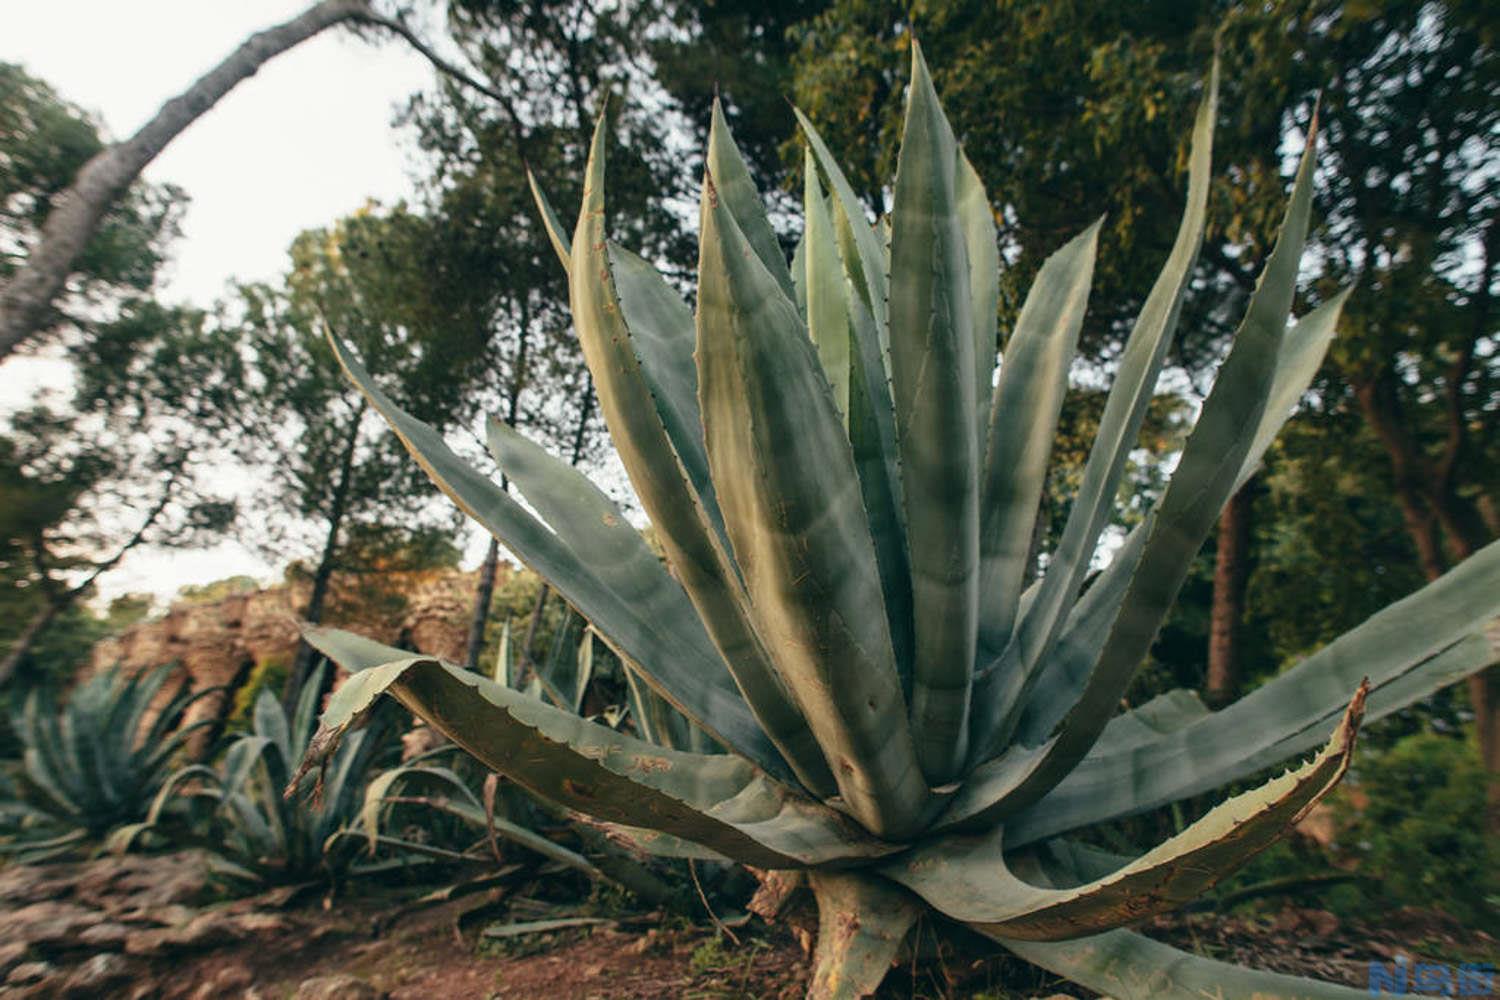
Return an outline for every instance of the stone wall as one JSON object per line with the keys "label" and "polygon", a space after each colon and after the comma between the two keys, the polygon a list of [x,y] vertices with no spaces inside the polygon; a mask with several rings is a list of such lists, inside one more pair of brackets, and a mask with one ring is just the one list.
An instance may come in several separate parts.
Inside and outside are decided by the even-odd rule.
{"label": "stone wall", "polygon": [[[309,586],[298,582],[202,603],[178,602],[162,616],[138,624],[95,646],[85,674],[118,666],[132,673],[175,662],[184,670],[194,690],[217,686],[226,688],[226,695],[207,697],[195,704],[188,721],[222,717],[232,703],[233,692],[257,667],[272,662],[290,663],[297,648],[299,612],[306,604]],[[333,581],[324,623],[357,631],[385,643],[460,661],[465,651],[477,573],[452,570],[386,573]]]}

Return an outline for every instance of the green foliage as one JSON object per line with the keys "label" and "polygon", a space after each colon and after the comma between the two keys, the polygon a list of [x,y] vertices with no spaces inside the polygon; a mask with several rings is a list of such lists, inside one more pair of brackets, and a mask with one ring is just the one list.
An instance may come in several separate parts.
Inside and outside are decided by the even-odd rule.
{"label": "green foliage", "polygon": [[289,674],[290,664],[286,658],[277,656],[267,656],[256,662],[242,684],[234,691],[233,700],[225,720],[225,735],[234,736],[249,730],[253,724],[254,709],[264,692],[269,692],[273,694],[282,690]]}
{"label": "green foliage", "polygon": [[33,690],[12,725],[25,747],[22,765],[13,778],[19,798],[0,805],[7,836],[2,850],[22,861],[44,860],[101,839],[123,826],[143,819],[175,763],[177,753],[201,724],[181,726],[183,714],[196,698],[184,684],[154,705],[176,669],[165,667],[129,677],[118,671],[101,672],[89,678],[63,699],[53,689]]}
{"label": "green foliage", "polygon": [[217,853],[227,864],[221,868],[228,875],[255,884],[274,885],[339,881],[358,860],[360,842],[351,829],[359,816],[365,779],[372,765],[396,749],[389,718],[376,718],[330,757],[326,771],[298,782],[290,797],[286,795],[296,762],[305,755],[314,732],[324,668],[310,678],[290,719],[273,689],[261,688],[253,707],[253,729],[232,740],[217,769],[196,764],[175,772],[164,784],[144,822],[124,832],[116,841],[123,848],[142,838],[164,838],[177,843],[197,843]]}
{"label": "green foliage", "polygon": [[[51,86],[14,64],[0,63],[0,229],[8,236],[0,252],[0,281],[9,276],[37,237],[50,212],[55,198],[71,184],[81,166],[104,146],[97,124],[90,116],[58,95]],[[148,291],[165,256],[166,245],[175,234],[186,197],[176,188],[139,182],[111,204],[76,264],[72,279],[79,294],[66,304],[68,311],[118,295]]]}
{"label": "green foliage", "polygon": [[1363,884],[1378,906],[1440,907],[1468,925],[1493,929],[1500,924],[1500,844],[1485,828],[1487,778],[1472,738],[1428,732],[1408,736],[1383,751],[1365,754],[1352,776],[1354,791],[1341,797],[1341,817],[1346,824],[1339,843],[1369,878]]}
{"label": "green foliage", "polygon": [[[805,239],[789,265],[721,114],[714,113],[703,189],[696,315],[645,262],[608,239],[603,122],[597,125],[572,239],[537,195],[568,276],[573,316],[613,440],[666,553],[667,567],[588,479],[500,423],[489,427],[492,452],[527,507],[458,458],[435,429],[394,403],[345,344],[333,346],[351,379],[445,492],[550,582],[643,683],[731,753],[667,749],[602,727],[501,683],[350,635],[320,629],[308,640],[355,672],[329,703],[309,769],[387,692],[528,791],[620,827],[646,851],[807,871],[823,917],[811,994],[825,998],[874,990],[912,925],[928,907],[1079,983],[1123,997],[1193,996],[1208,982],[1248,995],[1342,997],[1350,991],[1200,960],[1116,928],[1191,900],[1276,839],[1344,776],[1362,715],[1384,716],[1495,660],[1490,623],[1500,609],[1500,545],[1493,545],[1217,713],[1180,688],[1121,714],[1119,702],[1171,610],[1222,507],[1248,480],[1320,365],[1339,321],[1342,292],[1289,324],[1313,204],[1314,144],[1303,153],[1280,232],[1213,385],[1158,496],[1133,499],[1134,526],[1112,524],[1192,276],[1206,221],[1219,70],[1210,73],[1188,145],[1188,199],[1169,253],[1126,338],[1072,500],[1039,582],[1026,586],[1035,525],[1096,259],[1099,227],[1088,226],[1042,264],[1018,314],[996,379],[994,214],[914,48],[890,220],[873,224],[826,144],[803,118],[810,148]],[[1136,858],[1103,856],[1065,836],[1243,780],[1323,745],[1312,759],[1216,806],[1164,844]],[[1084,589],[1099,540],[1112,528],[1124,536],[1112,562]],[[1155,270],[1160,256],[1127,262]]]}

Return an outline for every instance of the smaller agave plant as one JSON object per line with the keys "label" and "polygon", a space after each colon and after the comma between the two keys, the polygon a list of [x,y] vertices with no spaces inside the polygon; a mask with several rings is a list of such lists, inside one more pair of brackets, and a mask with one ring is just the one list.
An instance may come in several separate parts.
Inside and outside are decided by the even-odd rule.
{"label": "smaller agave plant", "polygon": [[[395,746],[390,727],[376,723],[351,734],[330,757],[328,772],[312,805],[286,802],[282,792],[313,737],[327,667],[320,667],[307,682],[290,717],[273,690],[261,690],[253,706],[252,729],[231,741],[218,766],[195,764],[179,769],[163,782],[143,821],[120,829],[112,839],[113,848],[122,852],[154,837],[207,848],[217,856],[216,872],[243,883],[273,885],[336,881],[358,866],[361,839],[353,828],[360,816],[363,788],[372,765]],[[392,837],[384,845],[397,853],[412,846]]]}
{"label": "smaller agave plant", "polygon": [[[1087,297],[1100,226],[1081,232],[1045,262],[1000,353],[995,350],[999,257],[991,204],[941,109],[916,46],[889,223],[871,223],[819,134],[799,115],[808,146],[804,238],[790,265],[716,107],[703,186],[696,312],[642,259],[607,238],[602,120],[596,131],[572,239],[536,191],[552,241],[569,275],[572,314],[613,441],[667,555],[665,567],[610,501],[578,472],[500,424],[490,425],[491,449],[530,509],[456,457],[436,432],[399,409],[346,349],[337,348],[348,373],[440,487],[562,594],[638,677],[729,753],[668,749],[625,735],[451,665],[327,631],[314,641],[355,674],[331,700],[305,766],[316,764],[381,693],[389,693],[492,768],[541,796],[614,825],[657,853],[731,859],[810,884],[821,913],[811,997],[854,997],[873,991],[922,914],[967,926],[1033,963],[1116,998],[1360,997],[1361,991],[1248,969],[1181,952],[1123,928],[1194,898],[1274,840],[1334,786],[1348,766],[1360,717],[1380,717],[1497,660],[1485,629],[1500,610],[1500,542],[1216,713],[1183,689],[1122,713],[1119,703],[1224,504],[1250,474],[1311,380],[1336,329],[1342,293],[1288,324],[1312,201],[1315,130],[1301,160],[1278,241],[1165,492],[1089,586],[1084,585],[1176,325],[1204,230],[1218,76],[1211,72],[1193,129],[1186,206],[1175,243],[1127,341],[1067,523],[1039,581],[1026,586],[1029,544]],[[1166,842],[1133,859],[1083,847],[1078,832],[1242,780],[1316,749],[1308,761],[1224,802]]]}
{"label": "smaller agave plant", "polygon": [[175,669],[164,667],[130,676],[116,669],[93,675],[62,700],[53,692],[38,689],[28,696],[13,725],[25,747],[22,766],[16,777],[19,795],[13,801],[0,803],[0,818],[11,838],[0,850],[22,861],[46,861],[92,841],[97,842],[146,815],[187,741],[210,721],[182,725],[185,713],[195,701],[220,689],[192,692],[187,684],[158,699]]}

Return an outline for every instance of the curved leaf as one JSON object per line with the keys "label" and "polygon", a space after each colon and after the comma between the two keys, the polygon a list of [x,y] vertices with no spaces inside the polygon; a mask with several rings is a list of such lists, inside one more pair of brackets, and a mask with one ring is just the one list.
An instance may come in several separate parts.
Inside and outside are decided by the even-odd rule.
{"label": "curved leaf", "polygon": [[1104,934],[1058,942],[1022,941],[989,934],[1020,958],[1116,1000],[1204,1000],[1208,998],[1248,997],[1257,1000],[1368,1000],[1369,991],[1309,980],[1279,973],[1254,970],[1195,955],[1129,931],[1115,930]]}
{"label": "curved leaf", "polygon": [[707,170],[713,176],[721,200],[736,222],[746,241],[788,302],[795,303],[796,298],[792,279],[785,256],[767,215],[764,204],[730,131],[719,100],[715,98],[712,108],[706,159]]}
{"label": "curved leaf", "polygon": [[779,295],[708,178],[702,208],[697,356],[702,410],[710,460],[728,532],[767,647],[831,765],[845,804],[867,827],[881,836],[900,837],[914,831],[928,792],[917,765],[891,645],[879,575],[852,453],[814,350],[791,303]]}
{"label": "curved leaf", "polygon": [[1123,354],[1061,540],[1051,556],[1037,596],[1001,656],[982,668],[976,682],[973,761],[984,761],[1007,743],[1030,683],[1051,648],[1082,583],[1101,532],[1110,517],[1117,488],[1131,450],[1134,446],[1178,319],[1202,239],[1211,169],[1212,130],[1217,106],[1218,66],[1216,59],[1193,127],[1186,208],[1168,260],[1142,307]]}
{"label": "curved leaf", "polygon": [[541,187],[535,175],[528,167],[526,171],[529,185],[550,242],[558,256],[565,273],[569,271],[572,254],[571,243],[562,221],[557,215]]}
{"label": "curved leaf", "polygon": [[496,684],[477,674],[425,657],[400,659],[355,673],[331,698],[303,769],[325,760],[348,729],[383,692],[390,694],[481,761],[537,795],[605,821],[646,827],[702,844],[742,862],[765,867],[796,867],[884,855],[898,848],[872,839],[841,814],[792,793],[734,755],[700,755],[669,750],[628,737]]}
{"label": "curved leaf", "polygon": [[1012,633],[1025,580],[1036,516],[1091,283],[1102,219],[1049,257],[1033,282],[1006,347],[990,413],[980,504],[981,607],[977,656],[984,662],[1002,652]]}
{"label": "curved leaf", "polygon": [[1258,436],[1274,386],[1310,219],[1317,130],[1314,118],[1281,231],[1248,306],[1246,314],[1161,501],[1156,506],[1146,546],[1100,654],[1078,701],[1063,719],[1058,736],[1010,798],[1012,807],[1029,804],[1063,779],[1085,755],[1098,738],[1170,610],[1198,552],[1233,492]]}
{"label": "curved leaf", "polygon": [[[657,402],[659,395],[637,344],[615,278],[604,223],[604,121],[602,117],[595,130],[585,182],[585,194],[574,236],[570,286],[572,313],[610,435],[636,491],[666,551],[668,560],[754,713],[770,733],[783,734],[795,730],[799,712],[785,692],[749,619],[747,600],[734,565],[699,494],[694,489]],[[822,797],[834,789],[824,764],[819,760],[793,759],[787,762],[807,788]],[[636,659],[649,673],[657,664]],[[607,636],[611,631],[605,623],[596,622]],[[575,604],[592,621],[594,613]]]}
{"label": "curved leaf", "polygon": [[[522,435],[493,420],[488,425],[490,447],[499,466],[506,471],[519,490],[574,552],[585,553],[604,584],[617,594],[630,594],[632,607],[648,621],[672,622],[679,636],[680,648],[659,653],[680,662],[686,652],[699,664],[700,684],[711,679],[725,701],[741,690],[765,735],[756,734],[762,742],[768,736],[798,773],[816,782],[821,775],[828,792],[832,787],[821,752],[801,716],[781,694],[779,686],[769,692],[765,689],[775,678],[742,668],[740,678],[730,677],[679,584],[671,578],[639,532],[595,485],[575,467],[561,462]],[[665,684],[654,662],[640,665],[639,673],[653,689],[712,733],[712,726],[681,704],[681,693]]]}
{"label": "curved leaf", "polygon": [[937,909],[988,934],[1021,939],[1055,940],[1108,929],[1166,911],[1197,897],[1280,836],[1337,784],[1348,767],[1368,688],[1362,684],[1325,749],[1305,765],[1223,803],[1176,836],[1113,873],[1064,890],[1030,884],[1010,870],[1004,859],[1004,827],[983,836],[943,838],[919,848],[900,862],[882,867],[880,872],[916,892]]}
{"label": "curved leaf", "polygon": [[1328,725],[1342,703],[1340,688],[1366,675],[1372,684],[1367,709],[1370,720],[1378,719],[1500,659],[1500,541],[1486,547],[1435,582],[1381,612],[1232,705],[1152,741],[1115,752],[1101,743],[1073,772],[1038,802],[1006,819],[1008,843],[1014,847],[1084,825],[1153,808],[1243,778],[1318,744],[1320,727]]}
{"label": "curved leaf", "polygon": [[977,364],[967,245],[959,206],[957,142],[941,108],[918,46],[913,42],[912,74],[894,188],[889,292],[890,364],[912,580],[914,648],[910,717],[924,774],[933,786],[953,781],[966,760],[971,679],[975,656],[978,607],[979,472]]}
{"label": "curved leaf", "polygon": [[[649,588],[650,580],[589,556],[587,561],[495,484],[455,456],[435,430],[401,410],[378,387],[345,346],[335,341],[333,347],[346,372],[390,425],[431,478],[457,505],[503,542],[521,560],[554,586],[564,598],[590,620],[623,658],[636,665],[682,711],[716,737],[775,776],[789,773],[737,690],[725,682],[718,657],[694,657],[694,636],[703,629],[696,615],[662,613],[671,608],[656,601]],[[352,636],[336,658],[350,670],[350,662],[371,662],[365,652],[350,646],[369,641]]]}

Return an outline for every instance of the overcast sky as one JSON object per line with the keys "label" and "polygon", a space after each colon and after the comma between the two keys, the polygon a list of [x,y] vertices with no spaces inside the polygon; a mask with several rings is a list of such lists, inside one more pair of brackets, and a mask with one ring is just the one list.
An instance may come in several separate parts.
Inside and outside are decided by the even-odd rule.
{"label": "overcast sky", "polygon": [[[176,183],[192,198],[164,285],[163,298],[207,305],[220,295],[228,279],[267,279],[281,272],[290,241],[301,230],[326,223],[373,198],[391,202],[411,193],[406,161],[391,121],[395,108],[430,79],[428,64],[401,43],[373,45],[333,30],[276,57],[176,139],[144,172],[149,181]],[[255,30],[283,21],[308,6],[308,0],[131,0],[6,0],[0,40],[0,60],[20,63],[71,101],[97,115],[113,139],[131,135],[168,98],[181,91]],[[146,590],[167,598],[182,584],[205,582],[240,572],[265,577],[272,569],[234,542],[192,553],[141,552],[101,580],[103,597]],[[7,362],[0,376],[12,406],[20,389],[57,381],[57,368],[44,360],[20,359]]]}

